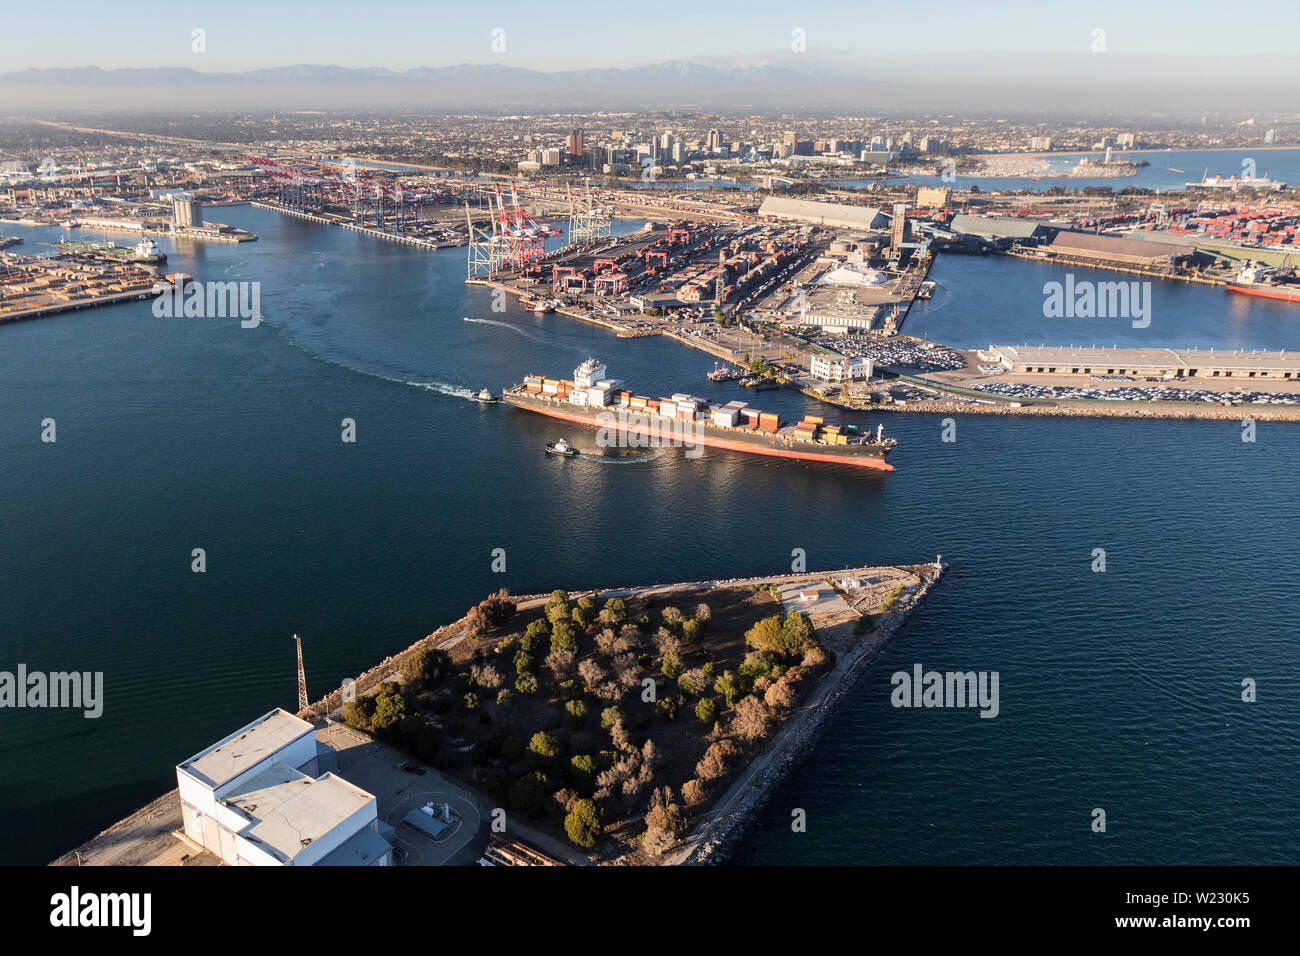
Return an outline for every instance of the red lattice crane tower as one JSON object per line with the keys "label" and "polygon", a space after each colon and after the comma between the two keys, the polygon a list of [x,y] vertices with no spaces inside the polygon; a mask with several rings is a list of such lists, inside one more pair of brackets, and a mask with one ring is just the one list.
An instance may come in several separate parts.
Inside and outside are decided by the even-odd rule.
{"label": "red lattice crane tower", "polygon": [[523,272],[545,256],[545,241],[550,232],[541,221],[527,214],[519,204],[513,182],[511,188],[512,208],[508,211],[504,204],[499,186],[494,185],[497,213],[501,231],[501,268]]}
{"label": "red lattice crane tower", "polygon": [[301,638],[295,633],[293,637],[296,644],[297,652],[298,703],[299,712],[307,710],[309,706],[305,676],[305,672],[303,660]]}

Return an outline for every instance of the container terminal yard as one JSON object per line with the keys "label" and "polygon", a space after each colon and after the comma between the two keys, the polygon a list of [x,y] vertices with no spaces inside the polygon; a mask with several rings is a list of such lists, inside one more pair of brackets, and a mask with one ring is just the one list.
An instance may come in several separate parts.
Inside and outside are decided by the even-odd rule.
{"label": "container terminal yard", "polygon": [[[928,272],[939,254],[1000,255],[1222,288],[1226,293],[1300,303],[1300,283],[1292,260],[1300,214],[1289,191],[1248,188],[1196,188],[1162,196],[984,193],[910,184],[889,164],[909,162],[908,146],[871,157],[887,175],[864,188],[844,188],[814,165],[793,163],[800,154],[845,155],[835,140],[790,143],[791,164],[752,148],[737,149],[729,162],[698,165],[689,176],[755,171],[748,190],[669,178],[649,189],[609,152],[603,179],[585,156],[578,174],[534,150],[515,172],[386,165],[380,159],[228,146],[219,158],[166,166],[153,159],[129,174],[84,162],[0,191],[0,216],[16,221],[223,241],[246,241],[257,237],[204,219],[203,205],[249,202],[285,214],[429,249],[466,246],[468,283],[504,290],[537,312],[552,312],[604,326],[621,336],[664,335],[750,373],[757,387],[785,385],[832,403],[858,408],[981,410],[1042,414],[1068,406],[1073,413],[1167,413],[1175,405],[1213,416],[1212,405],[1242,403],[1243,377],[1283,416],[1289,393],[1261,368],[1229,377],[1182,373],[1185,401],[1171,402],[1165,383],[1126,384],[1119,374],[1081,383],[1002,367],[978,353],[909,338],[904,325],[915,300],[929,296]],[[612,236],[615,217],[650,219],[641,232]],[[166,151],[204,152],[196,141],[156,137]],[[122,259],[122,252],[64,243],[64,251]],[[817,182],[816,192],[789,196],[785,190]],[[568,244],[555,247],[565,223]]]}

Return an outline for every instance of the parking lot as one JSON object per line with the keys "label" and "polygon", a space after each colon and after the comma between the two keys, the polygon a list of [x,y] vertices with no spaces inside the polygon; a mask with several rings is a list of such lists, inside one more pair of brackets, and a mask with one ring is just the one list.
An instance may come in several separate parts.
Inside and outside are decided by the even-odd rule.
{"label": "parking lot", "polygon": [[[378,817],[397,830],[395,857],[404,856],[400,866],[472,865],[479,857],[488,843],[491,808],[475,794],[431,768],[412,760],[406,754],[332,721],[328,726],[317,730],[317,740],[336,750],[339,776],[376,796]],[[405,814],[430,802],[449,805],[453,821],[447,832],[436,840],[401,822]]]}

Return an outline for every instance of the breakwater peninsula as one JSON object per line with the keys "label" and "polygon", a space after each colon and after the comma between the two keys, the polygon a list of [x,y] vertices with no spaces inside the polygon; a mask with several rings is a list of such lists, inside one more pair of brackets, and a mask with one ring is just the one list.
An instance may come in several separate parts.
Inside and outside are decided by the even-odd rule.
{"label": "breakwater peninsula", "polygon": [[[921,565],[862,567],[751,578],[519,596],[493,593],[465,614],[293,715],[275,711],[241,731],[243,741],[267,726],[303,727],[342,778],[376,800],[376,831],[388,834],[394,861],[429,865],[466,862],[666,865],[717,862],[735,843],[771,788],[815,738],[836,700],[894,635],[944,572],[938,559]],[[57,864],[218,863],[218,855],[189,836],[183,791],[168,793],[59,860]],[[180,765],[177,773],[212,760],[207,751]],[[424,803],[429,820],[410,817]]]}

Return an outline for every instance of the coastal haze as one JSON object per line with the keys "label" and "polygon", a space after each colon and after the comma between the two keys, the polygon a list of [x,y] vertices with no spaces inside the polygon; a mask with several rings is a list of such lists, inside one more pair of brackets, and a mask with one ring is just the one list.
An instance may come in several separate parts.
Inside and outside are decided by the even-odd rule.
{"label": "coastal haze", "polygon": [[394,108],[459,111],[694,109],[744,111],[775,108],[796,111],[1009,111],[1042,115],[1132,116],[1139,112],[1185,117],[1238,112],[1244,99],[1256,110],[1290,110],[1294,105],[1300,73],[1300,57],[1157,57],[1135,52],[1089,53],[1085,33],[1082,53],[1032,54],[1016,51],[975,54],[846,57],[838,58],[777,52],[740,65],[715,56],[587,70],[537,70],[491,62],[415,67],[400,72],[380,67],[349,68],[330,64],[288,65],[237,72],[213,72],[197,67],[99,69],[95,67],[29,69],[0,74],[0,90],[37,109],[113,110],[125,102],[144,108],[260,109],[272,102],[279,109]]}
{"label": "coastal haze", "polygon": [[[1257,31],[1192,29],[1117,8],[962,29],[940,5],[932,38],[852,39],[837,3],[802,24],[763,9],[729,36],[711,11],[620,46],[555,33],[587,13],[507,9],[430,47],[309,24],[290,65],[262,35],[238,49],[240,2],[226,15],[149,24],[130,60],[43,33],[0,73],[0,600],[5,612],[0,664],[0,864],[586,864],[1289,866],[1300,855],[1294,582],[1292,477],[1300,452],[1300,98],[1300,58]],[[99,675],[98,712],[31,696],[26,673]],[[327,812],[294,807],[292,788],[310,788]],[[633,15],[601,15],[635,35]]]}

